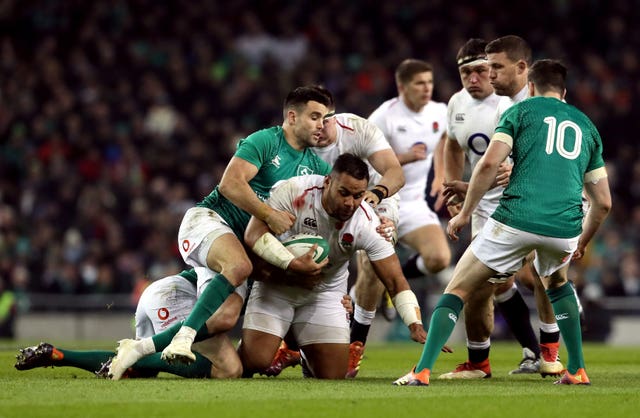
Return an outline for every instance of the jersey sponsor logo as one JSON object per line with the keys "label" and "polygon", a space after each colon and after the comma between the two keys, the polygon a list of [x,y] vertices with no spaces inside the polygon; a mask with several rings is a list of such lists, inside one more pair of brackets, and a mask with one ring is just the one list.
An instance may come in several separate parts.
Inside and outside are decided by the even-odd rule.
{"label": "jersey sponsor logo", "polygon": [[567,313],[561,313],[556,315],[555,314],[556,321],[564,320],[569,319],[569,314]]}
{"label": "jersey sponsor logo", "polygon": [[464,122],[465,118],[465,114],[463,113],[457,113],[455,116],[455,122]]}
{"label": "jersey sponsor logo", "polygon": [[314,174],[314,172],[310,167],[301,165],[297,167],[297,174],[298,176]]}
{"label": "jersey sponsor logo", "polygon": [[341,240],[341,246],[346,247],[344,248],[349,248],[352,246],[354,239],[353,235],[349,233],[346,233],[342,235]]}
{"label": "jersey sponsor logo", "polygon": [[405,133],[407,132],[407,128],[403,126],[398,126],[397,129],[398,132],[401,133]]}
{"label": "jersey sponsor logo", "polygon": [[280,157],[281,156],[277,155],[271,160],[271,164],[275,166],[276,168],[280,168]]}
{"label": "jersey sponsor logo", "polygon": [[457,323],[457,319],[458,319],[456,315],[453,313],[449,313],[448,316],[449,319],[453,321],[454,324]]}
{"label": "jersey sponsor logo", "polygon": [[434,121],[432,125],[433,130],[433,134],[434,133],[438,132],[439,128],[439,123],[436,121]]}
{"label": "jersey sponsor logo", "polygon": [[308,227],[310,228],[317,229],[317,222],[315,219],[307,217],[303,220],[303,224]]}
{"label": "jersey sponsor logo", "polygon": [[157,314],[158,318],[163,321],[167,319],[169,316],[169,311],[168,309],[163,307],[163,308],[158,309]]}
{"label": "jersey sponsor logo", "polygon": [[189,240],[184,239],[182,243],[182,248],[184,252],[188,252],[190,248],[190,244]]}

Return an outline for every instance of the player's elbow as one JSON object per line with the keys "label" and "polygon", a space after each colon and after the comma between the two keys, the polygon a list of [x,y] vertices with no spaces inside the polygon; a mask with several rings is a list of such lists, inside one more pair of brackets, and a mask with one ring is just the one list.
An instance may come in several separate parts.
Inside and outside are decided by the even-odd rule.
{"label": "player's elbow", "polygon": [[230,194],[230,191],[233,190],[233,181],[231,181],[225,178],[223,178],[218,185],[218,191],[224,196],[228,198]]}
{"label": "player's elbow", "polygon": [[399,170],[396,177],[399,184],[398,189],[398,190],[405,186],[406,180],[404,174],[404,173],[401,167],[399,167]]}
{"label": "player's elbow", "polygon": [[498,167],[500,163],[500,161],[495,160],[488,158],[486,158],[486,155],[478,161],[477,165],[477,169],[482,171],[489,172],[493,170],[497,170]]}
{"label": "player's elbow", "polygon": [[612,201],[610,197],[609,198],[598,201],[593,204],[593,209],[598,211],[598,212],[602,217],[606,217],[608,215],[612,208]]}

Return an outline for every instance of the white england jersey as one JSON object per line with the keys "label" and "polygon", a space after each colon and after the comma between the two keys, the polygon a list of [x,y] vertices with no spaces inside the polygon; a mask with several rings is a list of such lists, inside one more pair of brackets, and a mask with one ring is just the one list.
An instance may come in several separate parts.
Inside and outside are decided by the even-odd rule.
{"label": "white england jersey", "polygon": [[[501,97],[494,93],[482,100],[474,99],[465,88],[452,95],[448,105],[448,140],[456,140],[463,150],[473,170],[480,159],[486,151],[496,126],[494,120],[497,107]],[[491,214],[496,208],[503,191],[504,187],[495,187],[486,193],[479,204],[479,208],[486,206],[486,210]]]}
{"label": "white england jersey", "polygon": [[281,241],[291,235],[301,233],[319,235],[326,239],[330,245],[329,258],[329,263],[324,270],[325,278],[314,290],[322,291],[335,290],[347,293],[348,264],[353,254],[358,250],[363,249],[372,261],[384,259],[394,254],[394,247],[376,232],[376,228],[380,223],[372,208],[363,201],[352,217],[345,222],[339,221],[329,216],[322,205],[321,200],[325,177],[317,175],[295,177],[280,183],[272,189],[268,204],[276,209],[290,212],[296,216],[296,220],[290,230],[278,237]]}
{"label": "white england jersey", "polygon": [[424,143],[427,147],[427,159],[402,165],[405,177],[405,185],[399,192],[401,201],[424,200],[428,174],[431,167],[434,150],[447,128],[447,106],[443,103],[431,101],[418,113],[409,109],[400,98],[396,97],[383,103],[370,115],[369,120],[374,123],[380,128],[396,154],[405,153],[416,143]]}
{"label": "white england jersey", "polygon": [[[336,142],[326,147],[313,147],[314,152],[328,164],[333,165],[339,156],[344,153],[350,153],[362,159],[368,166],[370,179],[369,185],[370,189],[381,181],[382,175],[375,170],[367,159],[376,152],[384,150],[392,150],[383,133],[375,124],[357,115],[348,113],[336,114]],[[398,215],[399,195],[396,193],[382,201],[375,209],[376,213],[388,217],[395,223],[399,222]]]}
{"label": "white england jersey", "polygon": [[380,129],[374,124],[359,116],[349,113],[335,114],[337,138],[335,143],[325,147],[316,147],[312,148],[317,155],[332,166],[340,155],[344,153],[350,153],[357,156],[367,163],[369,170],[370,180],[369,184],[372,186],[378,183],[382,177],[368,162],[368,158],[374,153],[382,150],[391,149],[391,147]]}

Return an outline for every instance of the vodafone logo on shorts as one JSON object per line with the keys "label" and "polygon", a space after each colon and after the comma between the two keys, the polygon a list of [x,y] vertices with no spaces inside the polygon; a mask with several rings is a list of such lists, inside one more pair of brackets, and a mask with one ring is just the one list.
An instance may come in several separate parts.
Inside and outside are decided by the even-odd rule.
{"label": "vodafone logo on shorts", "polygon": [[183,240],[182,245],[182,247],[183,251],[187,252],[188,251],[190,247],[190,243],[189,240]]}
{"label": "vodafone logo on shorts", "polygon": [[157,313],[157,315],[159,319],[164,321],[164,320],[168,319],[169,315],[169,310],[166,308],[160,308]]}

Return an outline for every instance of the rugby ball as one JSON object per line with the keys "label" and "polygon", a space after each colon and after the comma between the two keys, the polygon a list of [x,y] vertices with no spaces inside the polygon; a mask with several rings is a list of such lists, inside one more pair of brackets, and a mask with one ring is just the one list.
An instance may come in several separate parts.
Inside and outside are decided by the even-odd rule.
{"label": "rugby ball", "polygon": [[329,255],[329,244],[322,236],[307,234],[295,234],[282,241],[283,245],[294,255],[298,257],[308,252],[314,244],[319,244],[314,254],[314,261],[318,263],[324,260]]}

